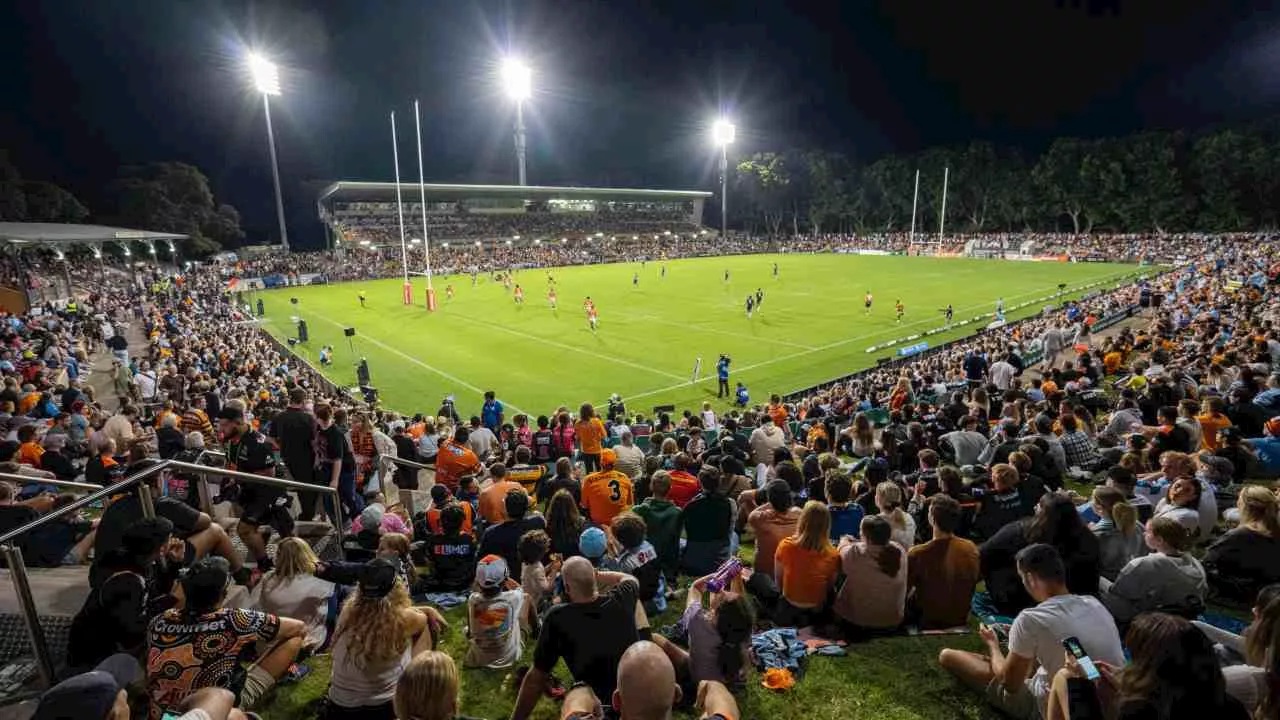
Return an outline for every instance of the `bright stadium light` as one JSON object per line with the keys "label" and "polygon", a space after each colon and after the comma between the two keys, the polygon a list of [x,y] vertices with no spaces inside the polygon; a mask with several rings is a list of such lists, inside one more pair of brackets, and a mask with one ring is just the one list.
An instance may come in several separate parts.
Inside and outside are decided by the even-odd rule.
{"label": "bright stadium light", "polygon": [[668,230],[663,233],[665,236],[669,236],[672,234],[671,231]]}
{"label": "bright stadium light", "polygon": [[447,242],[443,242],[441,246],[445,248],[449,247],[449,243]]}
{"label": "bright stadium light", "polygon": [[595,235],[597,237],[603,237],[603,232],[596,232]]}
{"label": "bright stadium light", "polygon": [[722,202],[721,233],[723,239],[727,234],[727,174],[728,170],[727,147],[734,142],[736,134],[735,125],[725,118],[719,118],[712,124],[712,137],[715,144],[720,148],[721,154],[720,172],[721,178],[721,198]]}
{"label": "bright stadium light", "polygon": [[565,243],[567,243],[567,238],[563,238],[562,236],[561,240],[562,244]]}
{"label": "bright stadium light", "polygon": [[512,240],[509,239],[505,241],[505,243],[507,246],[511,246],[512,244]]}
{"label": "bright stadium light", "polygon": [[282,245],[287,252],[289,245],[283,207],[276,149],[270,115],[270,95],[281,95],[278,70],[277,66],[258,53],[251,53],[247,59],[250,74],[255,88],[263,97],[264,109],[272,168],[278,222]]}
{"label": "bright stadium light", "polygon": [[475,246],[477,247],[481,247],[482,244],[481,241],[477,240],[476,242],[475,240]]}
{"label": "bright stadium light", "polygon": [[508,57],[503,61],[501,69],[501,80],[505,93],[516,105],[515,145],[518,164],[518,179],[521,186],[526,185],[526,146],[525,127],[523,117],[523,105],[532,95],[532,75],[531,68],[518,58]]}
{"label": "bright stadium light", "polygon": [[251,53],[248,58],[248,65],[255,88],[260,93],[268,95],[280,95],[280,88],[278,70],[276,65],[257,53]]}
{"label": "bright stadium light", "polygon": [[639,236],[637,235],[633,235],[633,240],[638,240],[639,238]]}
{"label": "bright stadium light", "polygon": [[520,240],[521,235],[514,235],[512,239],[515,240]]}
{"label": "bright stadium light", "polygon": [[536,239],[536,237],[533,242],[534,242],[535,245],[540,245],[540,239]]}
{"label": "bright stadium light", "polygon": [[411,244],[419,244],[422,242],[420,238],[412,238],[410,241]]}

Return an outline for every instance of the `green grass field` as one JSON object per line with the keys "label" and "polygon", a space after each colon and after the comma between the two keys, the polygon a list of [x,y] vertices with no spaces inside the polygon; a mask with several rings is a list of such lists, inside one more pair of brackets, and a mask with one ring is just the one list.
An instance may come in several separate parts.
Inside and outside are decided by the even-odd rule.
{"label": "green grass field", "polygon": [[[315,365],[321,345],[333,345],[335,363],[324,371],[340,385],[354,385],[353,357],[342,328],[355,326],[354,354],[367,357],[383,406],[406,412],[433,411],[443,396],[452,392],[463,415],[478,410],[483,391],[492,389],[514,412],[545,413],[563,404],[602,403],[613,391],[621,394],[632,411],[645,411],[661,403],[689,409],[715,397],[714,363],[720,352],[733,356],[732,380],[746,382],[754,401],[803,388],[861,369],[894,352],[892,348],[867,353],[868,348],[942,325],[941,308],[952,302],[957,320],[992,314],[998,295],[1011,307],[1028,301],[1032,304],[1009,313],[1010,319],[1038,313],[1060,282],[1072,288],[1133,274],[1137,268],[1125,265],[1012,262],[967,259],[808,254],[735,256],[671,261],[660,278],[661,263],[628,263],[554,269],[560,309],[548,307],[546,270],[520,270],[515,278],[525,289],[525,303],[517,306],[508,291],[483,275],[475,288],[468,275],[434,279],[441,305],[435,313],[425,311],[425,279],[414,278],[417,306],[403,306],[400,279],[281,289],[261,293],[266,307],[265,327],[280,339],[295,335],[294,313],[308,321],[310,341],[296,350]],[[976,331],[982,324],[974,323],[926,338],[932,346]],[[763,307],[749,320],[744,311],[745,296],[759,287],[765,292]],[[591,333],[581,305],[591,295],[599,310],[599,331]],[[895,323],[894,302],[900,297],[907,308],[902,324]],[[690,383],[694,361],[702,357],[702,381]],[[864,313],[863,296],[868,289],[876,296],[871,314]],[[452,301],[445,300],[445,287],[452,283],[457,293]],[[356,294],[367,293],[367,307],[361,309]],[[780,277],[772,277],[773,262],[779,263]]]}

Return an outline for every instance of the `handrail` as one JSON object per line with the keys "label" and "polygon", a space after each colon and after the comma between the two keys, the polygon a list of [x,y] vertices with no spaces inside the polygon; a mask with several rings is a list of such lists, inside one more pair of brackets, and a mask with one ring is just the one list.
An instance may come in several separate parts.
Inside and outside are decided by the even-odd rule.
{"label": "handrail", "polygon": [[[320,486],[173,460],[162,460],[105,488],[63,481],[55,482],[94,488],[93,492],[57,510],[40,517],[0,536],[0,553],[7,562],[14,589],[18,597],[32,650],[43,685],[50,688],[56,679],[56,673],[32,595],[21,550],[11,542],[16,538],[78,510],[87,505],[137,486],[144,517],[154,517],[154,503],[151,497],[150,486],[140,482],[166,471],[180,471],[204,477],[208,476],[227,477],[247,482],[301,492],[327,493],[332,498],[335,527],[341,537],[343,523],[341,501],[338,490],[327,485]],[[199,483],[201,502],[207,505],[207,493],[203,482]],[[44,479],[15,476],[25,481]],[[8,474],[0,474],[1,480]]]}
{"label": "handrail", "polygon": [[102,489],[101,485],[34,476],[23,475],[12,473],[0,473],[0,481],[8,481],[24,485],[31,484],[53,485],[59,487],[63,487],[75,490],[96,491]]}
{"label": "handrail", "polygon": [[434,470],[437,468],[433,465],[394,456],[381,456],[385,459],[400,465],[405,465],[419,469]]}
{"label": "handrail", "polygon": [[104,487],[52,512],[46,514],[32,521],[0,535],[0,546],[9,545],[13,539],[39,528],[95,502],[127,490],[139,481],[156,473],[165,467],[169,461],[162,461],[158,464],[148,467],[111,485]]}

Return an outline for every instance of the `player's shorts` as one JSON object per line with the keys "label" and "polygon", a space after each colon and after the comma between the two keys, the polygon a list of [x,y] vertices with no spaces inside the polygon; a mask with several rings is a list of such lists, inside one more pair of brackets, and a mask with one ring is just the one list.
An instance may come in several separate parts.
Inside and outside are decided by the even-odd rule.
{"label": "player's shorts", "polygon": [[870,308],[872,307],[872,302],[868,302],[870,301],[864,303],[865,307],[869,309]]}
{"label": "player's shorts", "polygon": [[240,486],[239,503],[241,510],[240,522],[256,527],[264,525],[268,525],[273,528],[283,537],[292,536],[294,532],[294,520],[289,511],[291,499],[286,492],[278,489]]}

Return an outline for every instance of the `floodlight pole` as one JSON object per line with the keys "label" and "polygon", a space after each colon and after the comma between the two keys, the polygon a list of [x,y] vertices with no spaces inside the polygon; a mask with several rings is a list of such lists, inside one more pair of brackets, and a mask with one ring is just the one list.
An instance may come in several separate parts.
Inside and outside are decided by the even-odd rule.
{"label": "floodlight pole", "polygon": [[720,164],[721,184],[721,240],[727,239],[727,172],[728,168],[727,157],[727,151],[728,143],[721,142],[721,160]]}
{"label": "floodlight pole", "polygon": [[917,168],[915,175],[915,187],[913,197],[913,206],[911,222],[911,227],[909,239],[909,247],[914,244],[914,235],[916,226],[920,171]]}
{"label": "floodlight pole", "polygon": [[264,113],[268,137],[278,221],[282,244],[285,251],[289,251],[289,243],[287,233],[278,168],[277,154],[269,107],[269,93],[262,93],[264,105]]}
{"label": "floodlight pole", "polygon": [[944,167],[944,181],[941,202],[939,235],[938,239],[940,246],[943,240],[945,221],[945,215],[947,188],[948,183],[949,167]]}
{"label": "floodlight pole", "polygon": [[526,169],[526,141],[525,126],[523,116],[523,99],[516,99],[515,147],[518,164],[518,181],[520,186],[527,186]]}

